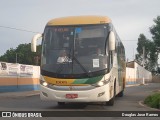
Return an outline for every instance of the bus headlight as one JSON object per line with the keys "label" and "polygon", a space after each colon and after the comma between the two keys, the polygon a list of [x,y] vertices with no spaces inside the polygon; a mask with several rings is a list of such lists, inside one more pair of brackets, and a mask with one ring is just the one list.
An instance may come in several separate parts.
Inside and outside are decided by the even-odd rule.
{"label": "bus headlight", "polygon": [[104,81],[100,81],[96,84],[99,86],[103,86],[104,85]]}
{"label": "bus headlight", "polygon": [[110,76],[108,79],[102,80],[96,83],[97,84],[92,84],[93,86],[100,87],[108,83],[109,83],[109,82],[111,78]]}
{"label": "bus headlight", "polygon": [[46,87],[48,86],[48,84],[44,79],[42,75],[40,78],[40,84]]}
{"label": "bus headlight", "polygon": [[46,87],[47,85],[48,87],[48,83],[47,82],[43,82],[42,85]]}

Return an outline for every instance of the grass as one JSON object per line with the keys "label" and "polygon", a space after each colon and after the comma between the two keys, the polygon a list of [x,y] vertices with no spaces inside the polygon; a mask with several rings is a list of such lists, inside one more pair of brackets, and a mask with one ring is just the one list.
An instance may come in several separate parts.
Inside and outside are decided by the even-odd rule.
{"label": "grass", "polygon": [[154,93],[154,94],[147,97],[144,101],[145,104],[153,108],[155,108],[160,109],[160,92],[156,93]]}

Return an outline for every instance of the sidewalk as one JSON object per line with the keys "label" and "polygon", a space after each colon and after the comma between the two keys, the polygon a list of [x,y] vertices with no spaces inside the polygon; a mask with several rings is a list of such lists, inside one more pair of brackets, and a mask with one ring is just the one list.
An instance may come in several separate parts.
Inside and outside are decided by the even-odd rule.
{"label": "sidewalk", "polygon": [[39,91],[23,91],[21,92],[6,92],[0,93],[0,98],[9,98],[22,97],[27,97],[37,95],[41,94],[40,93]]}
{"label": "sidewalk", "polygon": [[129,84],[131,85],[126,85],[126,87],[138,86],[145,85],[149,85],[147,84]]}

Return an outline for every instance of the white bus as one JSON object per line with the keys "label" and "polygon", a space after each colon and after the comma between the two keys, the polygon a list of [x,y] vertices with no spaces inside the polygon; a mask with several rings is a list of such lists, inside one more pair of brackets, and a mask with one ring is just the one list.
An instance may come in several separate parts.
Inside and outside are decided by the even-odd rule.
{"label": "white bus", "polygon": [[42,100],[50,100],[58,102],[58,105],[63,105],[67,102],[102,102],[107,104],[105,105],[113,105],[115,96],[123,96],[123,92],[125,87],[125,76],[126,72],[125,57],[125,50],[123,45],[119,37],[114,28],[110,18],[103,16],[75,16],[71,17],[56,18],[48,22],[46,26],[43,34],[38,34],[33,37],[31,45],[32,51],[36,53],[36,41],[42,36],[42,43],[41,66],[40,89],[40,96]]}

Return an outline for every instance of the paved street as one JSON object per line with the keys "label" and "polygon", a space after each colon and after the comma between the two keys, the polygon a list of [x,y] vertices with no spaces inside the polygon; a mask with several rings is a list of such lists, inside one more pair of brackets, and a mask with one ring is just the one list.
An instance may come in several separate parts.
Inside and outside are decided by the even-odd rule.
{"label": "paved street", "polygon": [[[116,97],[114,106],[104,106],[103,104],[99,103],[91,103],[87,104],[81,103],[68,103],[64,106],[58,106],[56,102],[50,101],[41,101],[39,97],[39,95],[21,96],[0,96],[0,111],[66,111],[70,110],[75,111],[86,111],[90,110],[97,111],[138,111],[154,111],[154,110],[140,105],[139,102],[140,101],[144,100],[144,98],[150,94],[151,94],[160,89],[160,84],[157,84],[151,83],[147,85],[132,86],[125,89],[125,93],[124,97]],[[156,119],[158,118],[153,118]]]}

